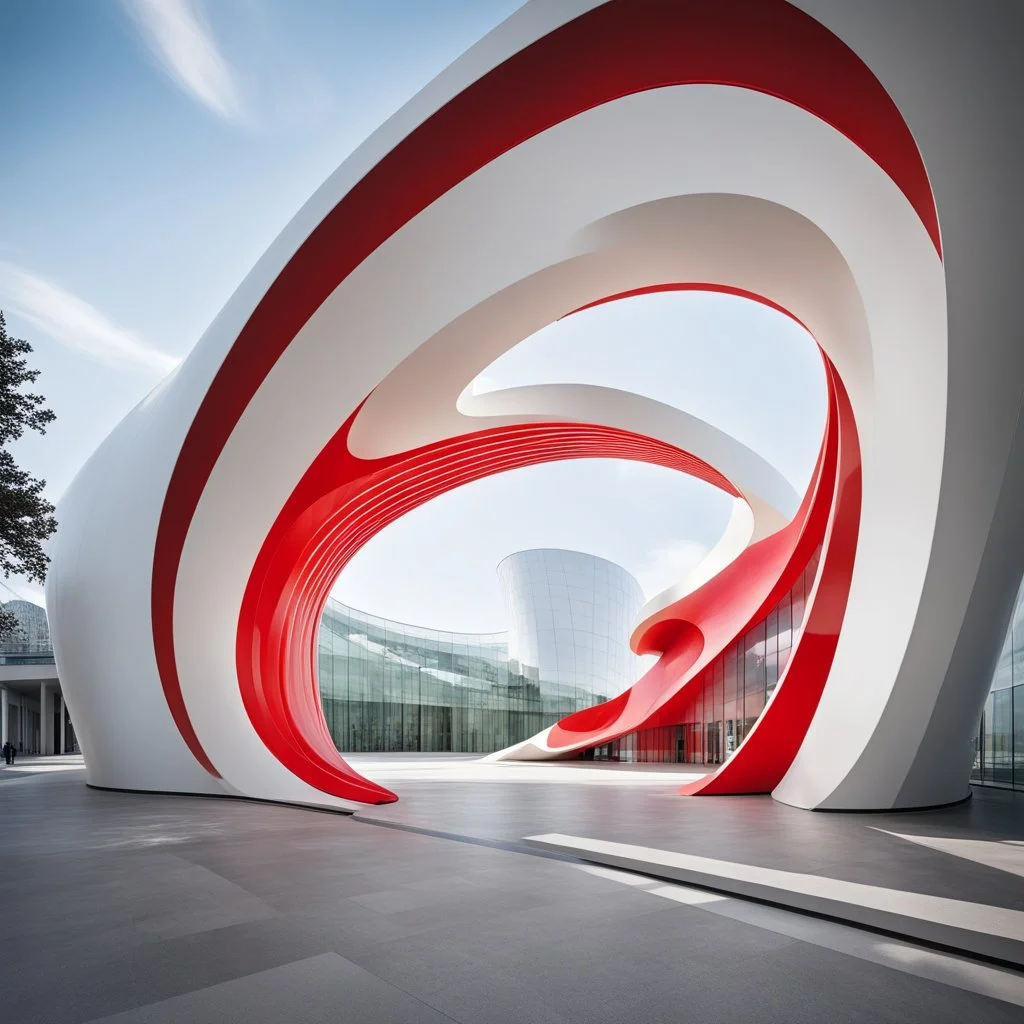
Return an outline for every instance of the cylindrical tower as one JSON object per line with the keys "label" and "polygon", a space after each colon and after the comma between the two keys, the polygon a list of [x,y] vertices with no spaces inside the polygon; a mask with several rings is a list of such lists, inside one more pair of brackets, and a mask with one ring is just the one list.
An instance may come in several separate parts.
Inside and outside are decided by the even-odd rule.
{"label": "cylindrical tower", "polygon": [[496,567],[506,607],[509,630],[510,673],[521,675],[524,687],[538,687],[544,712],[570,713],[614,697],[636,681],[641,671],[641,661],[629,648],[629,635],[645,599],[640,585],[625,569],[609,561],[581,552],[558,549],[534,549],[510,554]]}

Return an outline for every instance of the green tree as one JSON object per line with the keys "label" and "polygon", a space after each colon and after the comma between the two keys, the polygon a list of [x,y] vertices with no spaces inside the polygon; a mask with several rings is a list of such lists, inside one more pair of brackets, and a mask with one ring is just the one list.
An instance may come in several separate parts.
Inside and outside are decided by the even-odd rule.
{"label": "green tree", "polygon": [[[40,371],[29,368],[26,358],[32,351],[29,342],[8,335],[4,316],[0,310],[0,568],[5,578],[17,574],[39,583],[44,583],[49,560],[41,545],[56,529],[55,508],[42,495],[46,482],[33,477],[17,465],[8,447],[28,430],[45,434],[47,425],[55,419],[54,413],[45,406],[43,396],[21,390],[37,380]],[[0,607],[0,639],[16,631],[19,625],[14,615]]]}

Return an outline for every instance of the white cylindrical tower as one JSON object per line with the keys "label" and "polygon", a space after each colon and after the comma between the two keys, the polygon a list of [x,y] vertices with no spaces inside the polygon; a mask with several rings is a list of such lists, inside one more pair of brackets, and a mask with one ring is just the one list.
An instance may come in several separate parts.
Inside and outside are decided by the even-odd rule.
{"label": "white cylindrical tower", "polygon": [[507,613],[511,670],[538,686],[544,710],[569,713],[604,701],[621,693],[641,675],[641,660],[629,648],[629,635],[645,599],[640,585],[625,569],[607,560],[577,551],[557,549],[535,549],[513,553],[500,562],[497,569]]}

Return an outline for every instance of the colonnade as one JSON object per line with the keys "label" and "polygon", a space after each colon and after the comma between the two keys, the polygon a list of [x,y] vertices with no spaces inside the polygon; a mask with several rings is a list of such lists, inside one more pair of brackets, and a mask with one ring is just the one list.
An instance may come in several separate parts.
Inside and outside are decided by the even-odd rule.
{"label": "colonnade", "polygon": [[51,680],[39,682],[38,697],[30,696],[22,691],[0,686],[0,745],[13,742],[21,754],[39,754],[44,756],[74,752],[75,742],[65,703],[59,687]]}

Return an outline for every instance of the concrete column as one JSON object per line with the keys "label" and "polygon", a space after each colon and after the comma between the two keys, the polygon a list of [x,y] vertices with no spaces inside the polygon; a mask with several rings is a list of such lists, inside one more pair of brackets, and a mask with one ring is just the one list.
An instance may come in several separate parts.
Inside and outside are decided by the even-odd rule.
{"label": "concrete column", "polygon": [[9,696],[6,688],[0,688],[0,747],[9,740]]}
{"label": "concrete column", "polygon": [[51,693],[46,682],[40,682],[40,705],[40,747],[39,754],[44,755],[53,755],[53,733]]}
{"label": "concrete column", "polygon": [[56,698],[59,703],[59,710],[60,714],[59,721],[59,743],[57,752],[60,754],[66,753],[66,719],[67,713],[66,708],[62,694],[58,694]]}

